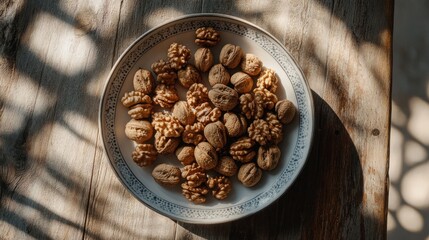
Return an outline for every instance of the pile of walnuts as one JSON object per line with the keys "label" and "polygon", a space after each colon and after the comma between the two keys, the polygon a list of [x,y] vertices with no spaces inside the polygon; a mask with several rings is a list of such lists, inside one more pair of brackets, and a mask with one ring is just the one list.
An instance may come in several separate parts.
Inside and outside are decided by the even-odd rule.
{"label": "pile of walnuts", "polygon": [[[195,42],[199,47],[194,54],[194,63],[190,64],[191,52],[186,46],[179,43],[172,43],[168,49],[166,58],[157,61],[151,65],[155,78],[150,70],[142,69],[136,71],[133,81],[133,91],[125,93],[121,101],[126,108],[131,119],[125,126],[125,135],[137,144],[131,158],[141,167],[152,165],[159,155],[174,153],[183,168],[178,168],[175,163],[156,165],[151,173],[155,181],[165,186],[180,185],[183,195],[189,200],[197,204],[205,202],[209,193],[217,199],[225,199],[232,190],[231,177],[237,176],[238,180],[246,187],[255,186],[261,179],[263,172],[275,169],[279,162],[281,154],[278,144],[283,140],[283,127],[292,121],[297,110],[291,101],[278,99],[276,93],[280,81],[273,70],[264,67],[262,61],[255,55],[243,52],[240,46],[226,43],[222,48],[217,64],[210,48],[220,43],[220,35],[216,30],[210,27],[197,28],[195,35]],[[185,101],[178,98],[176,83],[187,89]],[[203,77],[207,78],[210,88],[202,83]],[[155,111],[155,104],[164,110]]]}

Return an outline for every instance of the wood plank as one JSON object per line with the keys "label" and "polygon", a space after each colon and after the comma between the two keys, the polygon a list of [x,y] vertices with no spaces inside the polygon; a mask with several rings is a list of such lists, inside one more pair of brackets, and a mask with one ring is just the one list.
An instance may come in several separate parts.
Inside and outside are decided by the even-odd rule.
{"label": "wood plank", "polygon": [[[97,118],[100,86],[99,75],[105,74],[109,69],[102,60],[102,54],[113,47],[108,39],[104,40],[100,37],[107,34],[111,28],[116,29],[116,19],[103,19],[103,16],[118,17],[117,13],[112,15],[110,5],[103,6],[103,1],[87,3],[83,1],[64,2],[35,0],[18,2],[9,2],[5,9],[16,13],[7,15],[3,18],[11,22],[10,31],[13,36],[3,46],[2,51],[8,53],[7,66],[1,72],[8,71],[10,80],[2,83],[7,91],[1,93],[2,111],[0,122],[1,160],[1,194],[0,231],[6,239],[24,239],[32,237],[38,239],[83,238],[91,177],[98,133]],[[97,16],[98,23],[83,17],[84,13]],[[86,231],[87,236],[95,236],[92,232]],[[103,51],[96,46],[101,45]],[[96,25],[98,30],[94,32]]]}

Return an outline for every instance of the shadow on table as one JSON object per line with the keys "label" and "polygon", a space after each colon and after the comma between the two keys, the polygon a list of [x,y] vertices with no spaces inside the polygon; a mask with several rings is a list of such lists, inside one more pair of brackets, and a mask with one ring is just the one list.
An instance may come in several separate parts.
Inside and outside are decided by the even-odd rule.
{"label": "shadow on table", "polygon": [[[323,99],[313,92],[316,116],[314,140],[310,156],[302,172],[288,191],[274,203],[265,209],[251,216],[233,222],[216,225],[198,225],[183,223],[178,224],[197,235],[207,238],[222,235],[217,229],[231,228],[230,233],[237,234],[232,236],[224,236],[233,239],[276,238],[339,239],[349,236],[363,236],[366,228],[372,225],[372,219],[364,219],[365,217],[361,212],[363,201],[363,176],[359,157],[355,146],[347,131],[341,121],[335,113]],[[300,229],[303,225],[313,230]]]}

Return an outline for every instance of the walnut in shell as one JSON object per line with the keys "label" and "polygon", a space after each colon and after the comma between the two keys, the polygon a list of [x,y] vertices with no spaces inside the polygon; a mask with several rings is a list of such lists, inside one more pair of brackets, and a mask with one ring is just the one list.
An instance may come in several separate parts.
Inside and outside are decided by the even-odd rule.
{"label": "walnut in shell", "polygon": [[210,49],[208,48],[198,48],[194,54],[195,64],[196,68],[200,70],[202,72],[206,72],[210,70],[214,63],[213,55]]}
{"label": "walnut in shell", "polygon": [[179,122],[183,125],[191,125],[194,123],[195,119],[195,115],[193,111],[190,107],[186,101],[178,101],[174,106],[172,112],[172,116],[179,120]]}
{"label": "walnut in shell", "polygon": [[203,84],[199,83],[195,83],[191,85],[187,92],[186,96],[188,104],[192,107],[195,108],[199,105],[201,104],[209,101],[208,94],[208,90]]}
{"label": "walnut in shell", "polygon": [[213,86],[218,83],[226,85],[229,83],[230,79],[230,74],[222,64],[216,64],[210,69],[208,77],[209,82],[211,86]]}
{"label": "walnut in shell", "polygon": [[159,132],[156,132],[155,135],[155,148],[159,154],[167,154],[174,153],[176,149],[180,143],[180,138],[174,137],[167,137],[163,135]]}
{"label": "walnut in shell", "polygon": [[291,101],[285,99],[285,100],[278,101],[275,106],[275,110],[279,119],[281,123],[286,124],[290,123],[293,119],[296,113],[296,109],[294,105]]}
{"label": "walnut in shell", "polygon": [[192,125],[186,125],[182,135],[182,139],[184,143],[197,145],[199,143],[205,140],[204,133],[204,127],[203,123],[199,122],[197,122]]}
{"label": "walnut in shell", "polygon": [[251,162],[256,155],[256,153],[253,148],[255,144],[254,140],[248,137],[243,137],[231,144],[229,152],[233,159],[243,163]]}
{"label": "walnut in shell", "polygon": [[182,125],[180,123],[178,119],[173,116],[168,112],[157,112],[152,115],[152,125],[156,131],[160,133],[164,136],[167,137],[180,137],[184,129]]}
{"label": "walnut in shell", "polygon": [[156,88],[155,89],[155,95],[153,99],[154,103],[164,108],[171,108],[179,99],[179,97],[175,87],[172,85],[158,84]]}
{"label": "walnut in shell", "polygon": [[195,43],[200,46],[208,47],[212,47],[216,45],[220,40],[220,35],[216,30],[211,27],[199,27],[195,32]]}
{"label": "walnut in shell", "polygon": [[238,103],[239,97],[237,92],[233,89],[225,85],[221,84],[215,84],[208,94],[209,98],[213,104],[221,110],[224,111],[228,111],[233,109]]}
{"label": "walnut in shell", "polygon": [[245,133],[247,129],[247,123],[246,119],[243,115],[230,112],[228,112],[224,114],[223,118],[223,122],[227,130],[228,136],[233,137],[237,137]]}
{"label": "walnut in shell", "polygon": [[257,142],[261,145],[266,145],[271,139],[270,124],[269,126],[268,122],[262,119],[258,119],[253,121],[250,125],[248,129],[249,137],[253,140]]}
{"label": "walnut in shell", "polygon": [[165,61],[161,59],[151,65],[152,70],[157,74],[157,81],[162,84],[172,85],[174,84],[176,79],[177,79],[177,74],[175,69],[174,69],[169,61]]}
{"label": "walnut in shell", "polygon": [[264,68],[260,74],[257,80],[256,84],[257,88],[264,88],[270,91],[270,92],[274,93],[276,92],[278,87],[279,81],[274,70],[266,68]]}
{"label": "walnut in shell", "polygon": [[193,84],[196,83],[201,82],[201,75],[199,71],[193,65],[189,64],[188,63],[184,69],[180,69],[177,74],[179,82],[183,87],[188,88]]}
{"label": "walnut in shell", "polygon": [[218,160],[218,156],[215,149],[210,143],[206,142],[200,142],[196,147],[194,151],[195,159],[199,166],[201,166],[203,169],[208,170],[213,169],[217,164]]}
{"label": "walnut in shell", "polygon": [[171,186],[176,185],[180,183],[180,179],[181,173],[180,169],[172,165],[166,164],[163,163],[158,165],[154,168],[152,172],[152,176],[157,183],[167,186]]}
{"label": "walnut in shell", "polygon": [[217,107],[213,108],[212,108],[208,102],[205,102],[195,108],[195,112],[197,120],[204,125],[206,125],[212,122],[214,122],[218,121],[222,114],[221,110],[218,108]]}
{"label": "walnut in shell", "polygon": [[232,189],[232,184],[230,180],[225,176],[219,176],[215,177],[211,177],[207,180],[207,184],[208,188],[210,188],[212,192],[212,195],[217,199],[222,200],[226,198],[231,191]]}
{"label": "walnut in shell", "polygon": [[219,121],[215,121],[217,122],[207,124],[204,129],[204,135],[207,140],[215,149],[219,151],[221,149],[226,145],[227,141],[227,131],[223,123]]}
{"label": "walnut in shell", "polygon": [[262,176],[262,171],[255,163],[251,162],[245,164],[241,166],[238,172],[238,179],[243,185],[247,187],[251,187],[257,184],[260,180]]}
{"label": "walnut in shell", "polygon": [[183,166],[184,165],[188,165],[195,161],[194,151],[195,147],[193,146],[180,146],[182,147],[178,147],[175,152],[176,156]]}
{"label": "walnut in shell", "polygon": [[137,145],[132,153],[132,158],[135,163],[141,167],[148,166],[152,164],[156,159],[158,154],[153,144],[138,144]]}
{"label": "walnut in shell", "polygon": [[168,49],[167,52],[168,59],[172,68],[178,70],[182,68],[182,67],[186,65],[191,56],[191,53],[189,49],[185,46],[181,44],[177,43],[172,43]]}
{"label": "walnut in shell", "polygon": [[181,177],[185,179],[187,184],[191,187],[197,187],[206,182],[207,180],[207,176],[205,170],[200,166],[196,163],[195,162],[182,168],[182,173]]}
{"label": "walnut in shell", "polygon": [[262,61],[256,56],[252,54],[248,53],[244,55],[242,60],[241,63],[241,67],[242,71],[250,75],[251,76],[255,76],[259,74],[261,72],[262,68]]}
{"label": "walnut in shell", "polygon": [[231,44],[225,44],[221,50],[219,58],[221,64],[230,69],[237,67],[240,63],[241,59],[243,55],[243,51],[242,51],[241,47]]}
{"label": "walnut in shell", "polygon": [[235,162],[232,157],[228,156],[224,156],[220,158],[218,163],[214,170],[219,173],[226,176],[233,176],[237,173],[238,169],[238,168]]}
{"label": "walnut in shell", "polygon": [[206,196],[209,192],[208,188],[204,185],[197,187],[193,187],[189,186],[186,182],[181,184],[182,190],[182,195],[184,196],[190,201],[196,204],[200,204],[206,202]]}
{"label": "walnut in shell", "polygon": [[237,72],[231,76],[231,82],[234,86],[234,89],[240,94],[247,93],[251,91],[253,87],[253,80],[248,74],[241,72]]}
{"label": "walnut in shell", "polygon": [[138,69],[134,75],[133,82],[133,86],[135,91],[139,91],[143,93],[144,94],[150,94],[154,88],[155,84],[155,82],[151,72],[145,69]]}
{"label": "walnut in shell", "polygon": [[154,130],[150,122],[143,120],[138,120],[132,119],[126,124],[125,129],[125,135],[130,139],[138,143],[143,143],[151,138],[153,135]]}
{"label": "walnut in shell", "polygon": [[279,162],[281,154],[281,152],[278,146],[274,145],[269,145],[271,146],[260,146],[258,150],[258,152],[257,163],[260,168],[267,171],[272,170],[276,168]]}

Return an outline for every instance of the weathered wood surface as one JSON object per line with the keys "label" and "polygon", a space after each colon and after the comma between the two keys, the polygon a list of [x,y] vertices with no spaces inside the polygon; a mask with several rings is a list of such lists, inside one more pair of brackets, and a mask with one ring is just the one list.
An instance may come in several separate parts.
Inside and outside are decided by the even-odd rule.
{"label": "weathered wood surface", "polygon": [[[81,0],[72,1],[58,0],[2,0],[0,7],[0,239],[151,239],[196,239],[200,238],[233,239],[382,239],[386,237],[386,223],[388,184],[388,145],[390,120],[391,70],[391,47],[393,2],[388,0],[364,1],[296,0],[278,1],[190,1],[185,4],[181,1]],[[237,16],[261,26],[281,40],[303,69],[313,91],[316,115],[316,131],[311,155],[305,168],[290,190],[276,202],[264,210],[247,218],[228,223],[202,226],[177,222],[157,214],[137,201],[117,180],[104,154],[97,123],[98,105],[107,75],[114,62],[132,41],[145,31],[163,22],[186,13],[217,12]]]}

